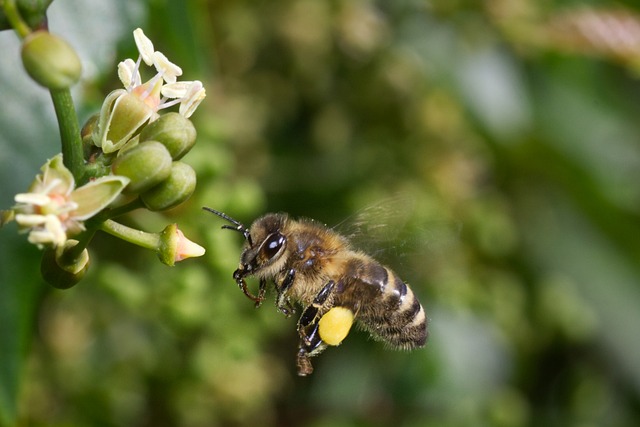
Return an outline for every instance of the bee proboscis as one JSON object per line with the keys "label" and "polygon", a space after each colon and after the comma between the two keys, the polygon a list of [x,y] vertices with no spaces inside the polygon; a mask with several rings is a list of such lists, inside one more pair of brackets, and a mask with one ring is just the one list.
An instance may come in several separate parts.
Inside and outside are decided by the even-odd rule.
{"label": "bee proboscis", "polygon": [[[394,348],[411,349],[424,346],[427,338],[427,319],[424,309],[411,289],[390,269],[366,254],[353,248],[348,239],[335,231],[315,221],[306,219],[294,220],[285,213],[269,213],[259,218],[248,228],[238,221],[219,211],[204,207],[208,211],[231,223],[222,227],[240,232],[246,239],[238,267],[232,276],[247,297],[254,301],[257,307],[263,302],[268,282],[273,282],[277,293],[276,304],[278,310],[288,316],[294,312],[293,303],[299,303],[304,307],[298,323],[299,343],[297,359],[298,375],[305,376],[314,372],[310,358],[318,355],[330,345],[336,345],[347,335],[354,320],[374,338],[385,342]],[[248,290],[245,278],[256,276],[259,281],[258,295],[254,295]]]}

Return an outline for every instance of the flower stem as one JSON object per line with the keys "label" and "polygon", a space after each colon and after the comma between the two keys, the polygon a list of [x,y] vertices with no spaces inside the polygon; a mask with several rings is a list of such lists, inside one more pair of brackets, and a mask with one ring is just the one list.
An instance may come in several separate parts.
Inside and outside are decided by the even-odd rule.
{"label": "flower stem", "polygon": [[81,233],[77,238],[78,242],[74,247],[69,248],[65,254],[65,259],[70,263],[74,260],[79,259],[83,252],[87,247],[95,234],[96,230],[95,228],[88,228],[85,232]]}
{"label": "flower stem", "polygon": [[161,243],[159,234],[145,232],[135,229],[129,227],[111,220],[107,220],[100,225],[100,229],[112,235],[128,242],[150,250],[157,251]]}
{"label": "flower stem", "polygon": [[109,219],[117,217],[130,212],[136,209],[145,207],[144,205],[139,197],[132,201],[123,205],[104,211],[107,216],[108,214]]}
{"label": "flower stem", "polygon": [[69,89],[53,89],[50,91],[56,114],[61,138],[63,158],[63,163],[72,173],[79,186],[83,183],[84,173],[84,164],[82,140],[80,134],[80,130],[76,113],[72,98]]}
{"label": "flower stem", "polygon": [[5,0],[0,3],[3,7],[4,13],[11,25],[21,39],[24,38],[32,32],[30,28],[20,15],[15,0]]}

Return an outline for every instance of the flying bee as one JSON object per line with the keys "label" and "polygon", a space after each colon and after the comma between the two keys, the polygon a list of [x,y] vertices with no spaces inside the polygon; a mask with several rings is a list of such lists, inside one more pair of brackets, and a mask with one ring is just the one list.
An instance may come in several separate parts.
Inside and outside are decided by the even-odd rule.
{"label": "flying bee", "polygon": [[[428,335],[425,311],[411,289],[390,269],[366,254],[353,248],[346,237],[315,221],[306,219],[294,220],[285,213],[270,213],[259,218],[248,228],[238,221],[223,213],[204,206],[204,209],[232,223],[221,228],[239,231],[246,239],[238,267],[233,274],[233,278],[246,296],[255,302],[256,308],[264,301],[267,284],[273,281],[277,293],[276,304],[279,311],[289,317],[293,312],[293,303],[300,303],[304,309],[298,322],[299,345],[297,359],[298,375],[305,376],[314,372],[310,358],[316,356],[330,345],[338,345],[347,335],[355,319],[375,339],[383,341],[397,349],[412,349],[424,346]],[[252,276],[259,278],[259,288],[256,296],[248,290],[245,279]]]}

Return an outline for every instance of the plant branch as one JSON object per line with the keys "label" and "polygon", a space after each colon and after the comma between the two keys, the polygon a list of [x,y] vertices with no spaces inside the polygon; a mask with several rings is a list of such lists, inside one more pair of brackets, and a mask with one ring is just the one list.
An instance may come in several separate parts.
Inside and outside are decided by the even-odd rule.
{"label": "plant branch", "polygon": [[150,233],[135,229],[129,227],[111,220],[107,220],[100,225],[100,229],[112,235],[128,242],[150,250],[157,251],[160,245],[160,235],[156,233]]}
{"label": "plant branch", "polygon": [[83,184],[84,172],[84,164],[82,140],[80,134],[80,130],[76,113],[72,98],[69,89],[53,89],[50,91],[58,122],[61,140],[64,165],[71,171],[78,185]]}
{"label": "plant branch", "polygon": [[18,10],[15,0],[5,0],[0,2],[0,5],[2,5],[5,15],[13,28],[21,39],[25,38],[25,37],[31,33],[31,28],[27,24],[22,18]]}

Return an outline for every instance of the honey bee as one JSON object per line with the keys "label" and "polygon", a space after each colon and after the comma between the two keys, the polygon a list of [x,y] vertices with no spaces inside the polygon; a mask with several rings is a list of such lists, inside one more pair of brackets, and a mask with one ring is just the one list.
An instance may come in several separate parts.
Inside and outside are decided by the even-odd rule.
{"label": "honey bee", "polygon": [[[311,358],[318,355],[330,345],[338,345],[346,337],[354,320],[375,339],[382,341],[397,349],[412,349],[424,346],[428,335],[425,311],[410,287],[391,270],[368,255],[352,247],[349,239],[330,228],[310,219],[294,220],[285,213],[269,213],[255,220],[249,228],[224,213],[206,207],[202,208],[232,223],[221,228],[238,231],[244,236],[245,242],[238,267],[232,277],[247,297],[259,307],[265,298],[267,284],[273,282],[277,293],[276,304],[279,311],[289,317],[294,311],[293,303],[300,303],[304,309],[298,322],[299,345],[297,356],[297,372],[301,377],[313,373]],[[256,296],[248,290],[245,279],[252,276],[259,278],[259,289]]]}

